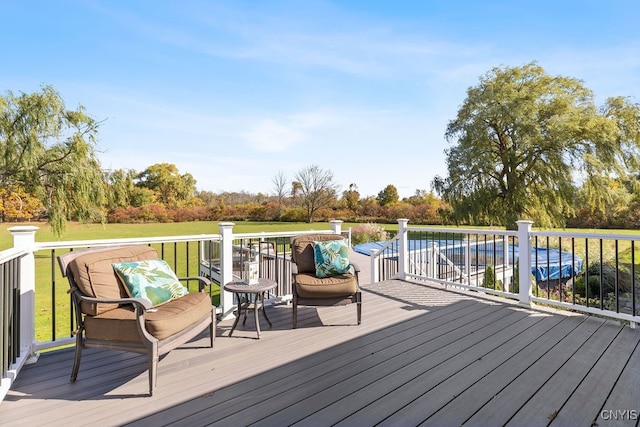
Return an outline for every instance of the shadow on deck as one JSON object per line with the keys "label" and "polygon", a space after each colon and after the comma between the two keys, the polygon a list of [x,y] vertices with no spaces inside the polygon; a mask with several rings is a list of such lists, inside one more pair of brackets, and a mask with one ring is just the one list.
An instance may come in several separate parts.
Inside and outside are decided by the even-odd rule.
{"label": "shadow on deck", "polygon": [[390,281],[363,286],[363,325],[355,326],[355,306],[301,308],[298,330],[291,329],[291,306],[268,307],[273,329],[263,324],[263,338],[256,340],[252,317],[229,338],[232,320],[219,323],[214,349],[205,348],[205,337],[169,354],[159,364],[158,392],[152,397],[147,396],[146,360],[139,355],[99,350],[85,351],[77,383],[68,383],[74,353],[69,349],[43,354],[37,364],[25,367],[0,408],[0,423],[6,425],[196,425],[376,425],[556,425],[636,425],[640,409],[640,332],[604,319],[573,314],[533,310],[492,298],[478,298],[472,293],[451,292],[436,286],[400,281]]}

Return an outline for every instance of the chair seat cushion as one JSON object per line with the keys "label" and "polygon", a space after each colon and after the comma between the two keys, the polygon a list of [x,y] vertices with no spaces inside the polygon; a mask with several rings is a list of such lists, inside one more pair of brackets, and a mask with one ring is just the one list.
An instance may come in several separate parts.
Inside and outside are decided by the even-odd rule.
{"label": "chair seat cushion", "polygon": [[296,292],[299,297],[304,298],[312,298],[316,299],[345,297],[355,294],[358,289],[358,284],[354,275],[350,273],[341,274],[325,278],[318,278],[316,275],[302,273],[296,275],[295,280]]}
{"label": "chair seat cushion", "polygon": [[[205,293],[200,292],[189,294],[180,298],[172,300],[144,314],[147,331],[157,339],[162,340],[182,331],[191,325],[196,323],[207,316],[211,316],[212,304],[209,295]],[[132,342],[142,342],[137,330],[135,313],[131,306],[124,306],[93,316],[85,316],[85,337],[91,339]]]}

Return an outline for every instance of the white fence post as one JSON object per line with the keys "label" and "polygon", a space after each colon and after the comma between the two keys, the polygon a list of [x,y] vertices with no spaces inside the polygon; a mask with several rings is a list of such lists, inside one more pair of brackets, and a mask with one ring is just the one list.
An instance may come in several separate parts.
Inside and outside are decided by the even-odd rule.
{"label": "white fence post", "polygon": [[405,281],[408,271],[409,252],[408,249],[408,236],[407,225],[410,220],[402,218],[403,219],[398,219],[399,226],[398,237],[398,278]]}
{"label": "white fence post", "polygon": [[35,343],[35,258],[33,252],[33,248],[35,241],[35,234],[39,227],[33,226],[17,226],[7,229],[13,234],[13,248],[28,249],[30,253],[21,258],[20,263],[20,323],[20,341],[21,345],[20,354],[25,356],[30,359],[26,363],[31,363],[37,361],[37,355],[34,353]]}
{"label": "white fence post", "polygon": [[228,283],[235,280],[233,273],[233,226],[236,225],[232,222],[220,222],[219,227],[222,238],[221,261],[221,268],[220,275],[221,279],[220,290],[220,301],[222,314],[222,318],[224,319],[232,317],[234,308],[233,293],[225,292],[223,288],[224,284]]}
{"label": "white fence post", "polygon": [[378,265],[379,265],[377,256],[379,252],[379,251],[375,249],[371,249],[370,252],[370,267],[371,279],[371,283],[375,283],[379,282],[380,277],[379,274],[379,269]]}
{"label": "white fence post", "polygon": [[341,234],[341,226],[343,222],[344,221],[338,220],[330,220],[331,228],[334,234]]}
{"label": "white fence post", "polygon": [[518,263],[519,267],[519,302],[522,304],[530,305],[532,292],[531,291],[531,247],[530,234],[533,222],[531,221],[521,220],[517,222],[518,229],[517,233],[518,235],[519,257]]}

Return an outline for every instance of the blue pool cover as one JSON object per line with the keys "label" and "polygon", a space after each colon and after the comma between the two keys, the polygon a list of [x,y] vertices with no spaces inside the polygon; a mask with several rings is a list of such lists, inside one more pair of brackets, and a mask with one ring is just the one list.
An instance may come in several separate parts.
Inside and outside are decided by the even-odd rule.
{"label": "blue pool cover", "polygon": [[[583,266],[583,261],[578,255],[573,255],[569,252],[561,251],[553,249],[531,247],[531,259],[532,273],[537,281],[543,281],[564,278],[569,278],[582,272]],[[437,243],[443,251],[454,253],[461,251],[460,242],[450,240],[437,242],[420,240],[409,240],[409,250],[412,251],[426,249]],[[353,248],[356,252],[367,255],[371,255],[371,250],[380,250],[388,242],[384,241],[378,242],[371,242],[355,245]],[[518,245],[509,245],[508,251],[511,263],[514,263],[512,258],[519,259],[519,249]],[[498,254],[502,254],[502,246],[498,243],[496,250]],[[390,249],[392,255],[397,251],[395,242]],[[486,252],[493,251],[493,246],[489,247]]]}

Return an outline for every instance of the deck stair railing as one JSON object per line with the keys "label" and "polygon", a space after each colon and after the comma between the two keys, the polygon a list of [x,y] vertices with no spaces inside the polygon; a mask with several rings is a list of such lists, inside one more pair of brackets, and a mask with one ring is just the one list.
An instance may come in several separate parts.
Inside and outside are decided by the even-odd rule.
{"label": "deck stair railing", "polygon": [[[509,285],[513,280],[513,263],[509,255],[509,239],[513,239],[514,232],[502,232],[496,235],[494,231],[487,234],[472,230],[430,229],[414,227],[407,227],[408,235],[407,242],[403,245],[400,233],[377,249],[372,251],[371,266],[373,281],[401,278],[425,279],[445,283],[455,283],[472,287],[482,286],[488,269],[498,274],[497,283]],[[400,273],[399,253],[404,249],[407,260],[404,275]]]}

